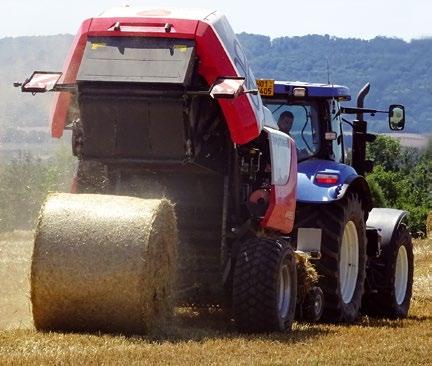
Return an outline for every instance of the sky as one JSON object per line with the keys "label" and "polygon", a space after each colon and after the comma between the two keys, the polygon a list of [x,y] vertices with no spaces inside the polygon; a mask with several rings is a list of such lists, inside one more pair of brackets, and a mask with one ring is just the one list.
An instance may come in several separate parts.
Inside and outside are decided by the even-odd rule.
{"label": "sky", "polygon": [[0,12],[3,16],[0,27],[0,38],[9,36],[44,35],[67,33],[75,34],[82,20],[94,16],[111,7],[126,4],[158,8],[165,6],[181,8],[203,8],[216,9],[226,14],[236,33],[243,32],[268,35],[272,38],[284,36],[300,36],[310,34],[326,34],[339,37],[369,39],[379,36],[396,37],[408,41],[414,38],[432,37],[432,0],[305,0],[301,1],[283,0],[250,1],[222,0],[217,1],[201,0],[162,0],[158,1],[88,0],[0,0]]}

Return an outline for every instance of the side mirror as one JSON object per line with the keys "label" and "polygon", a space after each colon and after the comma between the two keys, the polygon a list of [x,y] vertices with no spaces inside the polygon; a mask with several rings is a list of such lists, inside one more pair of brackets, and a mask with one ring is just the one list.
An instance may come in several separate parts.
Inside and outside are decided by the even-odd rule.
{"label": "side mirror", "polygon": [[17,83],[13,84],[16,86],[21,86],[21,91],[24,92],[38,93],[42,93],[54,90],[55,87],[62,74],[61,72],[51,72],[35,71],[23,84]]}
{"label": "side mirror", "polygon": [[389,118],[389,127],[391,130],[398,131],[403,130],[405,125],[405,109],[403,105],[390,105],[388,114]]}
{"label": "side mirror", "polygon": [[243,86],[245,81],[244,77],[222,77],[217,79],[210,89],[210,97],[217,99],[219,98],[232,99],[238,96],[243,90]]}

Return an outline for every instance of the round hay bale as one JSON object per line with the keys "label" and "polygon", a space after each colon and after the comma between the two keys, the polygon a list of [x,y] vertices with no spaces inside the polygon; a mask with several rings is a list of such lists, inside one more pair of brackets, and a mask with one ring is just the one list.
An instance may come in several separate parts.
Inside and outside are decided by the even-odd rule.
{"label": "round hay bale", "polygon": [[154,199],[148,200],[130,197],[84,194],[50,194],[42,207],[36,230],[31,272],[31,297],[35,327],[39,330],[70,331],[97,331],[136,334],[145,333],[171,315],[174,303],[173,290],[175,280],[177,249],[177,226],[173,206],[167,199]]}
{"label": "round hay bale", "polygon": [[426,228],[427,238],[432,239],[432,210],[428,215],[427,217]]}

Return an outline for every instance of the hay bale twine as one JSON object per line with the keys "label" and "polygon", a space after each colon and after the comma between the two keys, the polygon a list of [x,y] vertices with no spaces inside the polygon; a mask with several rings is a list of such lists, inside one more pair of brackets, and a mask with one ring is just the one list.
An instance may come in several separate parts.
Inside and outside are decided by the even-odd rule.
{"label": "hay bale twine", "polygon": [[426,225],[427,238],[432,239],[432,211],[428,213]]}
{"label": "hay bale twine", "polygon": [[50,194],[42,207],[36,230],[31,272],[31,297],[35,327],[39,330],[72,331],[97,331],[136,334],[146,333],[172,314],[177,248],[177,227],[173,206],[167,199],[154,199],[148,200],[130,197],[86,194]]}

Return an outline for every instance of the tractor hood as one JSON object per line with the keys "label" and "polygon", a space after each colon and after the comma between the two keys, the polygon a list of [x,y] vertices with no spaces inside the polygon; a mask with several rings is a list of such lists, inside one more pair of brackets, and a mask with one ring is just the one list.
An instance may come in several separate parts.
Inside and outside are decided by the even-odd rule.
{"label": "tractor hood", "polygon": [[358,174],[351,166],[327,160],[314,159],[304,161],[298,164],[297,191],[297,201],[302,202],[322,203],[334,201],[342,197],[347,187],[354,179],[358,178]]}

